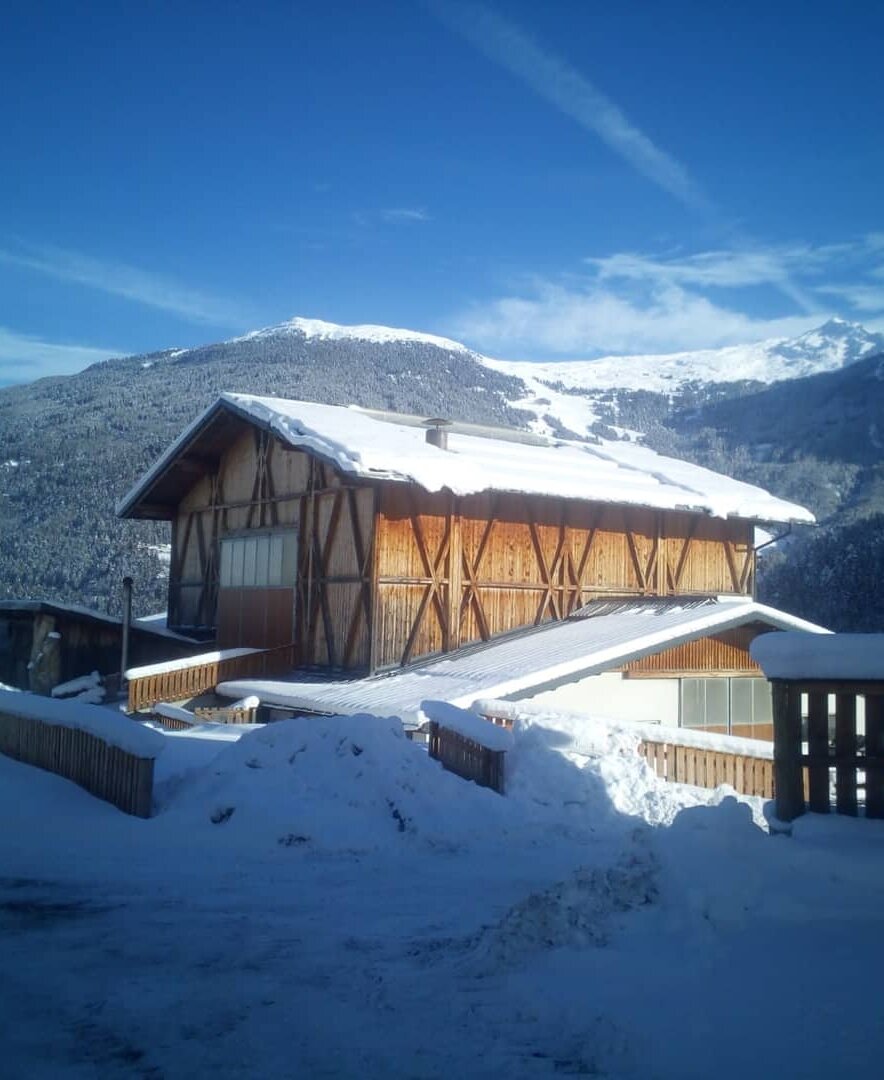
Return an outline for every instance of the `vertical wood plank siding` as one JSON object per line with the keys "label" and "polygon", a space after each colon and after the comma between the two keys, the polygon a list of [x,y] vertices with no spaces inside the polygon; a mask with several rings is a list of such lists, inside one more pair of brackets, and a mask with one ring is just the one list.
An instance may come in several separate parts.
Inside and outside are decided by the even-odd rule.
{"label": "vertical wood plank siding", "polygon": [[[487,639],[516,628],[564,618],[595,596],[745,593],[751,592],[754,569],[751,528],[746,522],[509,494],[487,494],[456,498],[447,493],[428,494],[406,484],[379,484],[375,532],[377,606],[372,645],[373,667],[384,668]],[[721,645],[732,667],[742,643]],[[742,656],[740,670],[758,670]]]}
{"label": "vertical wood plank siding", "polygon": [[647,675],[651,676],[692,674],[699,673],[707,676],[714,673],[743,674],[763,677],[760,667],[750,658],[749,649],[752,640],[761,633],[769,632],[771,628],[759,624],[726,631],[682,644],[625,664],[622,670],[630,675]]}
{"label": "vertical wood plank siding", "polygon": [[154,763],[153,758],[140,758],[117,747],[90,733],[30,718],[0,712],[0,753],[27,764],[38,767],[72,781],[92,794],[112,804],[128,814],[145,818],[151,815]]}

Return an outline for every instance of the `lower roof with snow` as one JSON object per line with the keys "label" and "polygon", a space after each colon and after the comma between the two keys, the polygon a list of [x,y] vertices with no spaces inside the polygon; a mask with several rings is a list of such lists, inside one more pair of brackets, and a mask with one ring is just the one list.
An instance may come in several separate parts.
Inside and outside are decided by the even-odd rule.
{"label": "lower roof with snow", "polygon": [[123,517],[162,516],[156,509],[168,504],[176,485],[167,481],[188,455],[219,454],[218,417],[231,413],[276,435],[286,446],[307,450],[352,478],[412,483],[432,493],[446,489],[459,496],[487,492],[507,492],[703,513],[715,516],[779,522],[813,522],[813,515],[804,508],[775,497],[764,490],[683,461],[666,457],[636,443],[605,440],[589,443],[531,436],[521,432],[454,424],[449,429],[447,449],[427,443],[423,427],[414,418],[374,413],[360,408],[227,393],[192,423],[120,502],[116,512]]}
{"label": "lower roof with snow", "polygon": [[591,604],[563,622],[550,623],[385,675],[346,680],[294,677],[290,680],[243,679],[220,684],[219,694],[236,699],[254,694],[266,705],[325,714],[353,714],[367,712],[383,715],[397,715],[407,721],[419,716],[422,701],[433,698],[466,708],[478,699],[529,696],[574,680],[616,668],[628,662],[709,635],[757,622],[778,630],[828,634],[825,628],[742,597],[721,597],[702,600],[631,600]]}

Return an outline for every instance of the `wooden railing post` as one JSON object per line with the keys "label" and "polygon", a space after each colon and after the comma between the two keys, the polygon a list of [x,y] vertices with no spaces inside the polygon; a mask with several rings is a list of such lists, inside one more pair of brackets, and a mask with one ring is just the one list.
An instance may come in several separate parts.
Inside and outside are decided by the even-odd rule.
{"label": "wooden railing post", "polygon": [[865,802],[867,818],[884,818],[884,767],[880,764],[884,758],[884,696],[879,693],[866,695],[865,724],[865,754],[869,761],[865,768],[866,780]]}
{"label": "wooden railing post", "polygon": [[801,694],[794,684],[773,680],[772,685],[774,724],[774,782],[776,794],[776,814],[781,821],[791,821],[805,812],[805,805],[802,770],[801,712]]}

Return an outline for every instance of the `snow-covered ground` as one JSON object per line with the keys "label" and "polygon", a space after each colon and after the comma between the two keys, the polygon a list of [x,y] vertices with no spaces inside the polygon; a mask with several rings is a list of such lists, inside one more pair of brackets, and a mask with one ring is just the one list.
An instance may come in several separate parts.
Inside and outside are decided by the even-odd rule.
{"label": "snow-covered ground", "polygon": [[292,720],[216,739],[171,733],[157,763],[158,814],[148,821],[125,816],[63,780],[0,757],[0,1042],[3,1077],[536,1077],[578,1075],[642,1078],[830,1077],[873,1073],[884,1048],[878,976],[884,965],[882,823],[803,817],[788,836],[768,833],[759,802],[664,784],[649,774],[626,733],[536,712],[515,727],[506,798],[460,781],[403,737],[398,721],[361,717]]}

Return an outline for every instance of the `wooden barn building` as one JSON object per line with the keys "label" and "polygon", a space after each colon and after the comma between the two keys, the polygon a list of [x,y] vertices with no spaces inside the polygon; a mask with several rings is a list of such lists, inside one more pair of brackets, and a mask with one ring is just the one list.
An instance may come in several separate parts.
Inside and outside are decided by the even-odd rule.
{"label": "wooden barn building", "polygon": [[[176,440],[117,507],[122,517],[167,520],[173,524],[168,619],[169,629],[212,636],[220,649],[243,647],[271,649],[292,644],[297,667],[362,677],[421,664],[548,623],[568,622],[587,605],[727,597],[752,601],[755,579],[754,527],[760,522],[812,522],[809,512],[756,488],[628,442],[578,443],[521,432],[296,401],[225,393]],[[647,653],[629,660],[631,677],[713,674],[758,675],[747,646],[764,624],[747,618],[697,643],[679,641],[657,659]]]}

